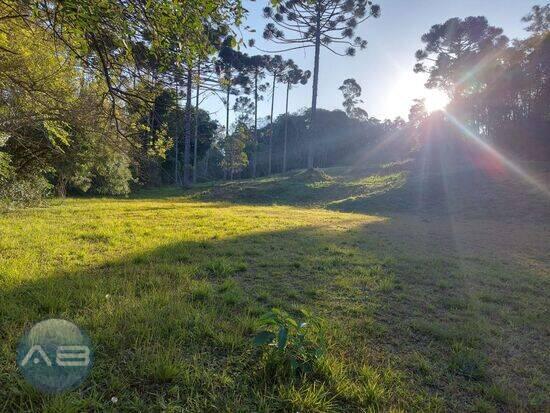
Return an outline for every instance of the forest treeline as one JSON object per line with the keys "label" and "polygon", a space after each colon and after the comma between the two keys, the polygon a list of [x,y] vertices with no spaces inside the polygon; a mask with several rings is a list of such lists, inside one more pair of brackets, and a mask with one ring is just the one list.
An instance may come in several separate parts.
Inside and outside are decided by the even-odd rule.
{"label": "forest treeline", "polygon": [[[413,70],[428,73],[427,87],[440,89],[446,92],[451,100],[443,117],[444,124],[450,131],[458,129],[458,133],[469,139],[480,140],[482,145],[489,145],[513,158],[529,160],[550,160],[550,3],[543,6],[535,6],[523,19],[528,36],[522,40],[509,40],[501,29],[490,25],[485,17],[452,18],[441,24],[434,25],[421,39],[425,47],[416,52],[417,63]],[[422,102],[417,100],[411,109],[411,119],[424,118]],[[428,122],[424,128],[433,126]]]}
{"label": "forest treeline", "polygon": [[[382,14],[378,6],[367,0],[269,2],[263,11],[266,22],[262,35],[275,49],[271,55],[244,38],[256,31],[241,24],[247,12],[239,0],[144,1],[136,0],[106,2],[94,0],[42,1],[9,0],[0,2],[0,198],[30,202],[51,194],[84,193],[122,195],[141,187],[171,184],[188,186],[198,181],[258,177],[300,168],[352,165],[366,161],[364,154],[382,152],[388,157],[404,156],[436,132],[463,139],[470,134],[519,158],[550,160],[550,90],[548,84],[550,65],[550,5],[536,6],[523,18],[528,35],[524,40],[509,40],[499,28],[491,26],[485,17],[453,18],[431,27],[421,39],[425,47],[417,52],[415,71],[428,73],[428,87],[444,90],[451,100],[445,113],[428,114],[422,100],[414,101],[408,119],[380,120],[369,116],[361,107],[362,87],[352,78],[333,86],[342,96],[342,110],[326,110],[316,107],[321,50],[352,58],[367,42],[354,34],[359,25]],[[302,68],[276,51],[296,45],[313,49],[312,68]],[[312,105],[291,114],[287,105],[296,89],[308,87],[312,93]],[[207,98],[219,98],[225,106],[225,124],[221,124],[201,106]],[[274,99],[285,99],[286,113],[274,113]],[[394,142],[395,153],[379,150],[388,141]],[[258,110],[271,109],[269,117],[259,118]]]}

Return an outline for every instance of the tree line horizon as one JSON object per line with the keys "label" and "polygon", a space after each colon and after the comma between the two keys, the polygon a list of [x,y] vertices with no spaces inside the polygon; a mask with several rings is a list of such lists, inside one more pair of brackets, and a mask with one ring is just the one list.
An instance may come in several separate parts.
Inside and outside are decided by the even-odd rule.
{"label": "tree line horizon", "polygon": [[[371,117],[360,107],[362,90],[356,79],[346,79],[342,85],[334,85],[342,94],[342,110],[328,111],[318,107],[317,96],[322,50],[348,59],[367,46],[367,41],[356,35],[357,28],[371,19],[383,16],[379,5],[367,0],[272,1],[262,10],[266,23],[261,34],[274,50],[262,50],[236,33],[236,27],[253,34],[257,29],[242,25],[246,12],[240,0],[194,0],[185,6],[175,0],[103,2],[95,0],[75,1],[9,1],[0,5],[0,37],[2,105],[0,112],[0,198],[37,197],[52,191],[60,197],[70,193],[127,194],[134,188],[172,184],[188,187],[199,181],[263,176],[295,169],[357,164],[360,152],[367,152],[388,138],[411,141],[408,151],[432,133],[434,124],[449,135],[459,135],[452,123],[458,121],[476,135],[515,156],[527,159],[549,159],[549,33],[550,5],[535,6],[522,17],[529,35],[525,40],[509,40],[500,28],[491,26],[486,17],[451,18],[431,27],[421,38],[425,48],[416,52],[415,72],[428,73],[427,87],[440,89],[449,96],[448,117],[427,113],[422,99],[413,102],[407,122],[400,118],[382,121]],[[311,87],[311,105],[293,114],[287,109],[293,88]],[[209,96],[218,96],[225,105],[225,125],[220,125],[200,105]],[[291,50],[312,48],[312,69],[302,68],[281,53]],[[258,105],[269,98],[270,115],[263,119],[258,118]],[[285,100],[285,113],[274,114],[276,96]],[[235,113],[235,123],[229,124],[231,110]],[[245,46],[260,53],[244,53]]]}

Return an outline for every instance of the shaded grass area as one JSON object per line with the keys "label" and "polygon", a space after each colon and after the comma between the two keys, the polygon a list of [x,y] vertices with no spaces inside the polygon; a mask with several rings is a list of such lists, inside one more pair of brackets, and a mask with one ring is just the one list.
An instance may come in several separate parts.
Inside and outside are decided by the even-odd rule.
{"label": "shaded grass area", "polygon": [[[538,221],[550,216],[550,203],[545,195],[506,170],[491,171],[469,166],[461,167],[447,167],[444,159],[437,162],[432,159],[428,161],[409,160],[381,165],[369,165],[350,168],[332,168],[310,171],[303,170],[263,178],[201,184],[188,195],[194,200],[219,201],[252,205],[287,205],[325,208],[336,211],[375,214],[408,213],[445,216],[450,214],[473,218],[486,218],[490,210],[492,218],[516,218]],[[547,165],[535,163],[528,168],[540,183],[550,180],[550,170]]]}
{"label": "shaded grass area", "polygon": [[[0,217],[0,411],[358,411],[372,409],[390,411],[490,411],[548,407],[547,307],[549,286],[547,274],[484,258],[460,260],[449,250],[431,255],[403,247],[390,231],[399,223],[396,219],[292,207],[269,207],[191,202],[166,191],[166,198],[134,200],[73,200],[48,208],[7,214]],[[29,388],[15,369],[15,347],[23,331],[37,321],[52,317],[70,319],[86,330],[95,344],[96,360],[91,377],[80,389],[62,396],[44,396]],[[272,376],[260,350],[251,344],[261,313],[276,306],[296,315],[304,307],[326,319],[330,348],[314,373],[303,379]],[[440,223],[435,229],[445,234],[449,229]]]}
{"label": "shaded grass area", "polygon": [[260,205],[271,204],[314,207],[326,207],[336,209],[340,209],[338,204],[347,200],[366,197],[374,197],[402,186],[406,183],[407,171],[401,171],[384,174],[377,173],[367,176],[362,172],[355,173],[347,168],[332,168],[325,171],[321,170],[309,171],[305,170],[258,179],[198,185],[190,195],[192,199],[213,201],[228,201],[233,203],[256,204]]}

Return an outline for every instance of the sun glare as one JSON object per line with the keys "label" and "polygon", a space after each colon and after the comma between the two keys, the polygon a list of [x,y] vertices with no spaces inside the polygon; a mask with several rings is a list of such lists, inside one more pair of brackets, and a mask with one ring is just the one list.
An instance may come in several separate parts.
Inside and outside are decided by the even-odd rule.
{"label": "sun glare", "polygon": [[[435,111],[444,109],[449,102],[449,98],[443,91],[436,89],[427,89],[424,85],[426,81],[426,76],[417,74],[403,69],[399,69],[399,75],[395,79],[391,86],[385,93],[386,98],[382,103],[380,111],[390,118],[400,115],[406,117],[412,104],[414,99],[424,99],[426,110],[430,113]],[[396,64],[397,68],[401,68]]]}
{"label": "sun glare", "polygon": [[449,98],[444,92],[437,90],[427,89],[424,96],[425,100],[425,104],[426,110],[430,113],[436,111],[441,110],[445,108],[449,102]]}

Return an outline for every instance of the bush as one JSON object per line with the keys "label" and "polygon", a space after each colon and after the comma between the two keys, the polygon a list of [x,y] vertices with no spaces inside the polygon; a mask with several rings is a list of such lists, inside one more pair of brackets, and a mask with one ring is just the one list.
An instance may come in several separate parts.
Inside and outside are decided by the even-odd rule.
{"label": "bush", "polygon": [[97,165],[94,178],[92,181],[91,192],[101,195],[128,195],[130,192],[130,183],[134,182],[128,160],[123,156],[116,153],[110,154],[110,159],[105,160],[102,164]]}
{"label": "bush", "polygon": [[[10,156],[7,153],[0,151],[0,186],[6,182],[11,176],[13,172],[10,164],[11,160]],[[0,149],[5,145],[7,141],[9,136],[2,133],[0,133]]]}
{"label": "bush", "polygon": [[8,180],[11,175],[11,172],[10,159],[9,155],[3,152],[0,152],[0,184],[7,180]]}
{"label": "bush", "polygon": [[[0,209],[10,209],[18,207],[34,206],[40,204],[45,198],[51,194],[52,187],[44,177],[39,172],[23,177],[17,177],[11,164],[11,156],[7,153],[0,150]],[[7,141],[7,136],[0,133],[0,149],[4,146]]]}
{"label": "bush", "polygon": [[0,204],[3,208],[12,209],[10,208],[37,206],[42,204],[45,198],[51,196],[53,186],[41,175],[33,175],[21,179],[16,177],[12,177],[4,181],[0,180]]}

